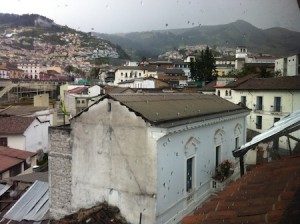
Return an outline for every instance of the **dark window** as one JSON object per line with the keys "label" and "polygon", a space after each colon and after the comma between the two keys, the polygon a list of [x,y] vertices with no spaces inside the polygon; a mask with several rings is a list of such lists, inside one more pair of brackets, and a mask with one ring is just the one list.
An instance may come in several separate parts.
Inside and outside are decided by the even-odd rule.
{"label": "dark window", "polygon": [[221,146],[217,146],[216,149],[216,167],[218,167],[221,161]]}
{"label": "dark window", "polygon": [[246,106],[246,96],[241,96],[241,103]]}
{"label": "dark window", "polygon": [[109,101],[108,106],[108,112],[111,112],[111,103]]}
{"label": "dark window", "polygon": [[263,110],[263,97],[261,96],[257,96],[256,109],[259,110]]}
{"label": "dark window", "polygon": [[275,123],[281,119],[277,117],[274,117],[274,123]]}
{"label": "dark window", "polygon": [[239,147],[239,137],[236,137],[235,140],[235,149],[238,149]]}
{"label": "dark window", "polygon": [[256,119],[256,129],[262,129],[262,116],[257,116]]}
{"label": "dark window", "polygon": [[0,140],[0,146],[7,146],[7,138],[5,137],[1,137]]}
{"label": "dark window", "polygon": [[21,173],[21,165],[22,163],[19,164],[10,169],[10,177],[16,176],[17,175]]}
{"label": "dark window", "polygon": [[280,112],[281,110],[281,97],[274,97],[274,112]]}
{"label": "dark window", "polygon": [[193,179],[193,158],[191,158],[187,160],[187,172],[186,177],[187,175],[186,186],[186,190],[187,192],[191,190],[192,189]]}

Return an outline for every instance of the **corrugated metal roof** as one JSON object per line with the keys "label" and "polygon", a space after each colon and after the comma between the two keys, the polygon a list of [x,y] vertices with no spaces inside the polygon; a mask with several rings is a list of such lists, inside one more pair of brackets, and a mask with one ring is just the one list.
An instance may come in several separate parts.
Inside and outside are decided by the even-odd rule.
{"label": "corrugated metal roof", "polygon": [[240,112],[245,112],[245,109],[238,105],[232,103],[217,96],[213,95],[196,94],[168,93],[157,94],[133,94],[129,95],[123,94],[112,94],[111,97],[116,100],[141,116],[152,123],[156,124],[161,123],[198,117],[203,117],[208,116],[214,114],[218,114],[231,112],[236,111]]}
{"label": "corrugated metal roof", "polygon": [[2,196],[11,186],[10,185],[6,185],[0,184],[0,196]]}
{"label": "corrugated metal roof", "polygon": [[36,181],[22,196],[14,205],[4,216],[4,218],[17,221],[27,220],[34,221],[39,221],[43,220],[49,208],[49,204],[48,183],[43,182],[39,181]]}
{"label": "corrugated metal roof", "polygon": [[233,151],[233,156],[237,157],[246,153],[248,150],[261,142],[268,141],[274,136],[279,135],[280,135],[291,132],[289,130],[293,130],[298,127],[299,130],[300,126],[300,110],[298,110],[283,118],[279,121],[275,123],[274,122],[274,126],[265,132],[260,134],[256,136],[249,142],[243,145],[238,149]]}

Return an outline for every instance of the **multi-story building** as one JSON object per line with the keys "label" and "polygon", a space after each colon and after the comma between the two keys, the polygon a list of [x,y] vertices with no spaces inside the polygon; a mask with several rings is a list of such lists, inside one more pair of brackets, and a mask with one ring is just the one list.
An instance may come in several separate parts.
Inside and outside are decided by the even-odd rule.
{"label": "multi-story building", "polygon": [[33,63],[28,62],[24,63],[18,64],[18,69],[20,69],[24,71],[24,78],[35,79],[40,79],[40,72],[47,72],[47,68],[38,63]]}
{"label": "multi-story building", "polygon": [[[289,76],[274,78],[254,78],[250,76],[232,82],[226,85],[216,87],[216,94],[225,99],[236,104],[241,103],[251,110],[251,112],[247,118],[247,125],[248,129],[263,133],[274,125],[274,123],[278,121],[282,118],[297,110],[300,110],[300,76]],[[296,142],[289,143],[287,138],[280,138],[279,147],[287,149],[289,144],[295,145]],[[300,137],[299,132],[294,135]]]}

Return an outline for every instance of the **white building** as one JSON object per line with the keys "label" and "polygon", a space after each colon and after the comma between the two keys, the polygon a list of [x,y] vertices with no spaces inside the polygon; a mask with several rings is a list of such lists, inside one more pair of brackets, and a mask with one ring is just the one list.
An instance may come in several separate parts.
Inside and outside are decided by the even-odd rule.
{"label": "white building", "polygon": [[41,64],[37,63],[22,63],[17,65],[17,68],[23,70],[24,72],[24,76],[25,78],[34,79],[40,79],[40,72],[47,72],[47,70],[46,66],[42,66]]}
{"label": "white building", "polygon": [[278,58],[280,59],[276,59],[275,62],[275,66],[274,71],[276,72],[280,72],[282,76],[287,76],[287,58]]}
{"label": "white building", "polygon": [[[249,112],[241,107],[214,95],[192,94],[133,94],[131,95],[107,95],[93,105],[86,111],[79,114],[71,120],[70,126],[50,128],[50,152],[49,156],[50,172],[49,180],[50,188],[50,212],[53,217],[57,218],[104,201],[119,207],[121,214],[131,223],[139,223],[140,217],[143,224],[164,223],[178,223],[186,215],[190,213],[214,192],[212,177],[215,173],[215,169],[223,160],[230,160],[235,164],[239,162],[233,158],[232,150],[245,143],[246,135],[246,122],[245,118]],[[234,173],[238,175],[238,166]]]}
{"label": "white building", "polygon": [[44,152],[48,152],[48,128],[50,125],[50,121],[41,122],[38,118],[32,117],[5,116],[0,118],[0,145],[18,149],[32,152],[36,152],[39,150],[43,150]]}
{"label": "white building", "polygon": [[287,58],[287,75],[289,76],[293,76],[300,75],[300,54],[296,54],[298,55],[294,55]]}
{"label": "white building", "polygon": [[[249,76],[232,82],[223,87],[216,88],[216,92],[220,94],[221,97],[236,104],[240,102],[250,109],[251,109],[251,113],[247,118],[247,127],[252,130],[262,133],[272,127],[275,122],[295,111],[300,109],[300,76],[289,76],[274,78],[252,78]],[[279,146],[285,149],[289,148],[289,139],[285,137],[280,138]],[[293,141],[290,142],[294,146],[297,142]],[[297,132],[295,134],[300,136]],[[226,90],[228,93],[226,96]]]}

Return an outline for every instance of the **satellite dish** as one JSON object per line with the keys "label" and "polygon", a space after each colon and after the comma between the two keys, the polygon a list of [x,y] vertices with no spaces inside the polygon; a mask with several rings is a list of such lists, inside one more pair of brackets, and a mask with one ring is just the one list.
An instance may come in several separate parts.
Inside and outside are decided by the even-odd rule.
{"label": "satellite dish", "polygon": [[26,158],[26,164],[30,166],[32,161],[32,158],[30,156]]}

